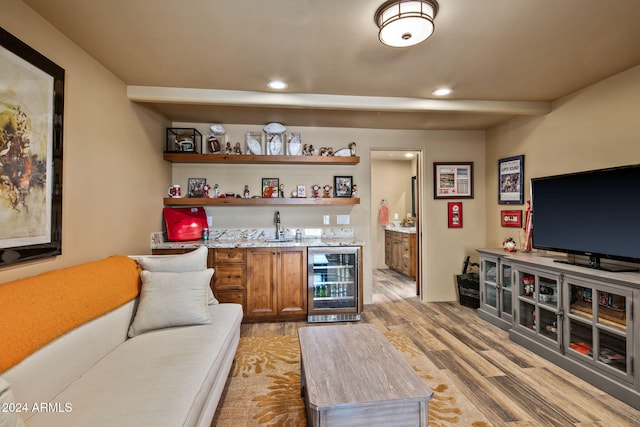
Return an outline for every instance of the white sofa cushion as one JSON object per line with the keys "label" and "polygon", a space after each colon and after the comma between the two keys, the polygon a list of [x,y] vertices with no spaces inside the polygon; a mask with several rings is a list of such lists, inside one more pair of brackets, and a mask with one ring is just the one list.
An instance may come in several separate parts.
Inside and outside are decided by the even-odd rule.
{"label": "white sofa cushion", "polygon": [[[207,269],[208,248],[205,246],[200,246],[195,250],[184,254],[170,255],[131,256],[134,259],[141,265],[142,269],[154,272],[182,272],[199,271]],[[215,297],[210,287],[208,291],[209,300],[209,304],[215,304],[219,303]]]}
{"label": "white sofa cushion", "polygon": [[145,332],[156,329],[190,325],[198,325],[212,323],[207,309],[208,299],[207,290],[213,273],[213,269],[181,273],[165,272],[154,272],[143,270],[141,274],[142,284],[139,303],[135,317],[128,333],[129,337],[134,337]]}
{"label": "white sofa cushion", "polygon": [[[202,419],[203,408],[216,406],[238,343],[243,308],[235,303],[207,306],[213,323],[206,325],[159,330],[146,333],[127,341],[97,363],[82,376],[55,397],[52,401],[72,404],[72,410],[68,412],[34,414],[29,421],[30,426],[50,426],[54,425],[103,427],[122,426],[142,426],[171,427],[210,424],[212,413]],[[215,396],[214,402],[209,402],[212,392]]]}

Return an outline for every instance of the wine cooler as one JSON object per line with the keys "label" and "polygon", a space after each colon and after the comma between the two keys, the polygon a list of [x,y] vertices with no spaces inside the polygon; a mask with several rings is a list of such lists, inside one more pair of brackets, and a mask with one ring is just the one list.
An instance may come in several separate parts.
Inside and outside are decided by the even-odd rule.
{"label": "wine cooler", "polygon": [[360,321],[360,292],[361,286],[360,279],[360,247],[308,247],[308,322],[317,322]]}

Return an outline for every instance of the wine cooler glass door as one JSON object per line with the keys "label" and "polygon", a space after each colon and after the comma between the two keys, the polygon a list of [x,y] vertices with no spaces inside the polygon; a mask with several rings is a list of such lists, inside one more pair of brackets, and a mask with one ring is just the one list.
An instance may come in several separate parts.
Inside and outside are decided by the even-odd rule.
{"label": "wine cooler glass door", "polygon": [[308,269],[309,321],[319,321],[324,322],[328,321],[359,320],[359,248],[309,248],[308,253],[309,260]]}

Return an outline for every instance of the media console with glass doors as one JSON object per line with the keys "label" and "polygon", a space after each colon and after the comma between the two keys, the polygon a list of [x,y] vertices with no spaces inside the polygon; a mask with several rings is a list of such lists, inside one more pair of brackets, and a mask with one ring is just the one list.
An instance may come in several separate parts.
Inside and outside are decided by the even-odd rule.
{"label": "media console with glass doors", "polygon": [[509,332],[510,339],[540,355],[640,410],[640,380],[638,376],[640,349],[640,321],[633,316],[640,308],[640,273],[602,271],[558,262],[563,257],[533,253],[509,252],[499,249],[478,249],[480,256],[480,298],[479,317]]}

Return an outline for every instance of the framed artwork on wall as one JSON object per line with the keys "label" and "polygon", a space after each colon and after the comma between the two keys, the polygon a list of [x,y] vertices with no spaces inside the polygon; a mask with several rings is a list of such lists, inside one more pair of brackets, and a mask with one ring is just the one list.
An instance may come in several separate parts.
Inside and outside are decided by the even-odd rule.
{"label": "framed artwork on wall", "polygon": [[446,163],[434,162],[434,199],[469,198],[473,198],[473,162],[452,162]]}
{"label": "framed artwork on wall", "polygon": [[0,266],[29,260],[56,256],[62,254],[62,199],[63,121],[65,70],[0,27],[0,114],[0,160],[2,180],[0,187]]}
{"label": "framed artwork on wall", "polygon": [[501,210],[501,225],[504,227],[511,227],[522,228],[522,210]]}
{"label": "framed artwork on wall", "polygon": [[498,160],[498,186],[499,184],[498,201],[499,204],[524,204],[524,155],[515,156]]}
{"label": "framed artwork on wall", "polygon": [[448,202],[448,228],[463,228],[463,221],[462,202]]}

